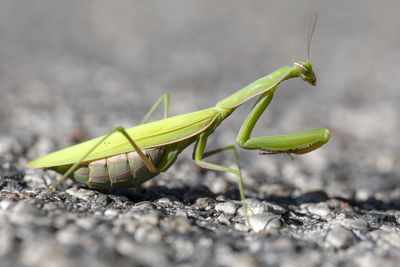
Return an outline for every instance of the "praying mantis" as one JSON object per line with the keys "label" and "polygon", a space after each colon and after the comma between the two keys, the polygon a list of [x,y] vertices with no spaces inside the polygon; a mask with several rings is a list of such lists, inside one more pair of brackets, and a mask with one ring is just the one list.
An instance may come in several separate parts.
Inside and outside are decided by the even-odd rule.
{"label": "praying mantis", "polygon": [[[280,83],[289,79],[299,77],[311,85],[316,85],[316,78],[309,60],[309,49],[315,25],[315,21],[311,33],[309,33],[307,43],[307,61],[297,61],[291,66],[284,66],[265,76],[251,83],[235,93],[220,101],[213,107],[190,113],[169,117],[169,94],[164,94],[154,105],[146,115],[140,125],[127,129],[117,127],[105,135],[49,154],[34,160],[26,165],[30,168],[40,168],[52,170],[64,175],[37,200],[43,199],[68,177],[93,189],[107,189],[136,187],[160,173],[168,170],[176,160],[179,154],[190,145],[194,143],[193,158],[196,164],[202,168],[232,173],[238,178],[239,190],[247,222],[249,222],[242,178],[236,145],[230,145],[204,153],[208,138],[222,122],[244,103],[257,96],[259,98],[249,112],[236,137],[236,142],[239,147],[249,150],[258,150],[263,154],[303,154],[313,151],[328,142],[331,134],[329,129],[315,129],[292,134],[251,138],[251,134],[256,123],[271,101]],[[235,159],[236,168],[228,167],[205,161],[204,158],[223,151],[232,151]],[[164,101],[164,119],[148,123],[145,123],[152,114]]]}

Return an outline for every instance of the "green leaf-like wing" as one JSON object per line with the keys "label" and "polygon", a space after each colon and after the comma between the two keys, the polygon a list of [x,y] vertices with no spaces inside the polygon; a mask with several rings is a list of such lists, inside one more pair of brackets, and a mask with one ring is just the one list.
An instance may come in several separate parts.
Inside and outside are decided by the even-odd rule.
{"label": "green leaf-like wing", "polygon": [[[176,116],[161,120],[140,125],[127,129],[127,131],[130,136],[140,148],[148,148],[157,147],[176,142],[190,137],[199,133],[208,128],[218,114],[218,110],[214,108],[209,108],[203,110]],[[81,156],[92,148],[104,136],[101,136],[67,148],[59,150],[34,160],[27,165],[27,167],[34,168],[45,168],[57,166],[73,164],[77,162]],[[128,140],[122,134],[117,132],[111,136],[102,144],[97,147],[85,160],[85,162],[94,160],[134,150]]]}

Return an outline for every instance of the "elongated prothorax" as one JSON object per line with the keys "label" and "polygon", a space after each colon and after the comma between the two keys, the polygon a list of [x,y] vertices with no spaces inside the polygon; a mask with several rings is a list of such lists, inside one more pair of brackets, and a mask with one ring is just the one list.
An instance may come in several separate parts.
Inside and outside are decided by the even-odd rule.
{"label": "elongated prothorax", "polygon": [[225,108],[232,109],[237,107],[248,100],[254,97],[262,94],[268,91],[271,93],[273,93],[278,85],[283,81],[292,78],[296,77],[300,77],[304,80],[313,85],[317,84],[316,83],[316,79],[311,64],[307,61],[297,61],[291,66],[285,66],[278,69],[270,74],[255,81],[228,97],[217,103],[216,106],[218,108]]}

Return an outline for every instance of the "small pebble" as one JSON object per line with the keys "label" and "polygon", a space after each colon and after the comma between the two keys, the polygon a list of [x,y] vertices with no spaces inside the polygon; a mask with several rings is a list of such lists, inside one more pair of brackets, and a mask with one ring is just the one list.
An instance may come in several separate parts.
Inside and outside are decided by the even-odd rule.
{"label": "small pebble", "polygon": [[229,220],[224,213],[223,213],[219,215],[217,219],[219,223],[226,224],[224,225],[229,225],[231,224]]}
{"label": "small pebble", "polygon": [[76,225],[81,227],[86,230],[91,230],[95,227],[98,222],[98,220],[96,218],[92,217],[86,217],[82,218],[79,218],[75,220]]}
{"label": "small pebble", "polygon": [[196,200],[195,205],[198,209],[203,210],[209,210],[211,207],[210,203],[215,203],[216,201],[215,199],[207,197],[201,197]]}
{"label": "small pebble", "polygon": [[330,212],[330,210],[327,204],[328,203],[322,202],[321,203],[313,204],[307,204],[307,207],[306,207],[309,212],[320,217],[324,218],[328,216]]}
{"label": "small pebble", "polygon": [[252,227],[255,232],[258,233],[263,231],[267,231],[279,229],[280,228],[282,224],[279,217],[272,213],[263,213],[259,214],[256,214],[249,217],[249,220]]}
{"label": "small pebble", "polygon": [[139,220],[141,223],[153,225],[157,225],[159,221],[159,219],[158,214],[154,213],[147,213],[149,214],[144,214],[139,216]]}
{"label": "small pebble", "polygon": [[340,225],[336,225],[329,231],[327,236],[326,238],[326,242],[331,246],[338,249],[342,249],[350,247],[351,245],[355,243],[356,239],[356,238],[353,233],[349,230]]}
{"label": "small pebble", "polygon": [[234,229],[238,231],[244,232],[248,232],[249,231],[249,227],[245,224],[239,223],[235,223],[234,225]]}
{"label": "small pebble", "polygon": [[97,193],[95,191],[81,188],[71,187],[64,191],[74,197],[87,201]]}
{"label": "small pebble", "polygon": [[56,238],[60,243],[68,245],[72,245],[79,244],[81,234],[79,229],[77,225],[73,224],[69,224],[68,226],[60,230],[56,233]]}
{"label": "small pebble", "polygon": [[135,212],[142,211],[146,211],[155,210],[156,208],[154,204],[148,201],[143,201],[138,203],[131,208],[131,210]]}
{"label": "small pebble", "polygon": [[338,219],[339,223],[347,228],[355,229],[360,230],[365,230],[369,228],[369,223],[363,220],[359,219],[354,219],[344,218],[342,219]]}
{"label": "small pebble", "polygon": [[162,234],[160,230],[151,226],[151,225],[142,224],[137,227],[133,233],[135,240],[139,242],[152,242],[156,243],[160,241],[162,238]]}
{"label": "small pebble", "polygon": [[188,220],[187,218],[179,216],[178,216],[173,219],[172,228],[178,232],[180,233],[184,233],[191,229],[192,228],[191,224]]}
{"label": "small pebble", "polygon": [[215,206],[215,210],[217,211],[221,211],[226,214],[229,215],[234,215],[236,212],[238,208],[236,204],[232,201],[228,201],[228,202],[217,203]]}
{"label": "small pebble", "polygon": [[115,209],[111,208],[106,210],[105,210],[104,214],[106,217],[113,218],[117,217],[119,215],[119,211]]}
{"label": "small pebble", "polygon": [[4,211],[6,211],[14,205],[15,205],[15,202],[9,199],[4,199],[0,201],[0,209]]}
{"label": "small pebble", "polygon": [[281,215],[285,214],[289,210],[288,208],[277,204],[271,203],[265,203],[265,204],[268,208],[267,210],[277,215]]}
{"label": "small pebble", "polygon": [[168,198],[161,198],[157,200],[157,203],[160,204],[171,206],[173,205],[173,202]]}
{"label": "small pebble", "polygon": [[[247,207],[249,217],[251,215],[263,213],[268,211],[268,207],[267,204],[264,204],[259,201],[260,200],[252,199],[247,199],[245,200]],[[243,206],[238,210],[238,214],[241,216],[245,216]]]}
{"label": "small pebble", "polygon": [[180,233],[185,233],[191,229],[193,227],[192,226],[190,222],[186,217],[182,216],[175,216],[173,217],[169,217],[164,219],[160,221],[160,225],[164,228],[169,230],[168,231],[174,230]]}

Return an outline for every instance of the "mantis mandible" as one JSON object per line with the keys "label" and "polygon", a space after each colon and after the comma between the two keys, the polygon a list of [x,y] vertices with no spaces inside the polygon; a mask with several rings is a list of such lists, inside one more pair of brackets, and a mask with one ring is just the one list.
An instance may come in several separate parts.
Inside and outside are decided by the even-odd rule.
{"label": "mantis mandible", "polygon": [[[243,184],[236,145],[230,145],[204,153],[208,138],[223,121],[245,102],[255,97],[259,98],[249,112],[238,133],[236,141],[240,147],[250,150],[259,150],[263,154],[303,154],[315,150],[327,142],[330,137],[330,131],[326,129],[316,129],[292,134],[275,136],[250,137],[253,129],[257,121],[269,104],[279,84],[288,79],[299,77],[312,85],[316,85],[316,78],[309,60],[309,49],[313,31],[315,26],[315,21],[311,31],[308,36],[307,45],[307,61],[297,61],[291,66],[284,66],[265,76],[251,83],[242,89],[220,101],[213,107],[194,112],[176,116],[168,117],[169,102],[169,94],[163,95],[155,104],[147,114],[140,125],[127,129],[118,126],[106,135],[60,150],[34,160],[26,165],[30,168],[40,168],[53,170],[63,175],[61,179],[46,191],[38,201],[44,198],[68,177],[93,189],[108,189],[134,187],[138,187],[161,172],[168,170],[183,150],[194,142],[193,160],[202,168],[233,173],[238,179],[239,190],[247,222],[249,222]],[[232,168],[208,162],[203,159],[219,152],[231,150],[235,158],[236,168]],[[145,123],[154,111],[164,101],[164,119],[148,123]]]}

